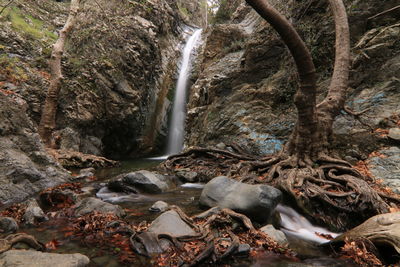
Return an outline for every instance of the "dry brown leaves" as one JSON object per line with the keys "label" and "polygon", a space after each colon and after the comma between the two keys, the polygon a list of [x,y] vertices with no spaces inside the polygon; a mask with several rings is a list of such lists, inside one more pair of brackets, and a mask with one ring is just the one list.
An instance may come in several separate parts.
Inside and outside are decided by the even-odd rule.
{"label": "dry brown leaves", "polygon": [[19,204],[14,204],[11,206],[0,212],[0,216],[5,217],[10,217],[16,220],[18,224],[22,222],[22,218],[25,212],[27,207],[26,205],[22,203],[17,203]]}
{"label": "dry brown leaves", "polygon": [[347,239],[346,238],[345,243],[345,244],[342,248],[342,253],[344,258],[347,258],[352,260],[357,264],[361,266],[383,266],[382,262],[372,253],[368,250],[364,240],[359,240],[351,241]]}
{"label": "dry brown leaves", "polygon": [[123,221],[113,214],[106,213],[93,212],[74,219],[72,227],[68,227],[64,229],[65,233],[64,235],[73,237],[74,239],[78,239],[88,246],[96,246],[109,251],[117,255],[121,263],[128,264],[135,262],[136,258],[134,253],[130,247],[130,243],[129,238],[131,234],[120,232],[121,229],[132,229],[130,225]]}

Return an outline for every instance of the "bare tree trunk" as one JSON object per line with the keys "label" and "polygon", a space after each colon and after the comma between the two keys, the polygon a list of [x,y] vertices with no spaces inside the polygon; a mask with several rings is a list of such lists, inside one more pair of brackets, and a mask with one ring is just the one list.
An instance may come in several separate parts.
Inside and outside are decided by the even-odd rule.
{"label": "bare tree trunk", "polygon": [[318,132],[317,140],[319,144],[319,148],[314,147],[314,151],[320,155],[326,151],[332,136],[332,130],[334,119],[344,107],[348,85],[350,62],[350,35],[348,21],[345,7],[342,0],[329,0],[330,5],[334,16],[336,37],[335,50],[335,60],[334,71],[331,80],[328,93],[325,99],[317,106],[318,126]]}
{"label": "bare tree trunk", "polygon": [[52,133],[56,126],[56,116],[58,101],[59,94],[62,78],[61,61],[64,51],[65,42],[67,37],[69,33],[72,29],[75,24],[81,1],[82,0],[71,0],[69,15],[66,22],[64,26],[59,33],[59,38],[53,46],[51,57],[49,61],[49,64],[51,72],[51,76],[50,85],[46,97],[45,103],[42,112],[41,120],[39,126],[39,133],[44,143],[48,146],[50,146]]}
{"label": "bare tree trunk", "polygon": [[291,139],[286,147],[290,154],[297,154],[298,158],[303,158],[305,154],[309,154],[313,135],[317,128],[316,113],[316,74],[311,55],[309,51],[299,35],[290,22],[264,0],[246,0],[246,2],[252,6],[279,34],[289,49],[294,59],[296,64],[300,82],[299,89],[295,96],[294,100],[298,113],[298,122]]}
{"label": "bare tree trunk", "polygon": [[300,78],[300,85],[294,100],[298,113],[298,122],[283,152],[294,156],[301,162],[310,163],[326,152],[331,138],[333,121],[344,105],[348,83],[350,52],[350,39],[346,11],[342,0],[329,0],[335,20],[336,34],[336,54],[334,71],[328,93],[323,102],[316,106],[316,88],[317,90],[315,70],[310,53],[294,28],[289,22],[264,0],[246,0],[279,34],[289,49],[295,61]]}

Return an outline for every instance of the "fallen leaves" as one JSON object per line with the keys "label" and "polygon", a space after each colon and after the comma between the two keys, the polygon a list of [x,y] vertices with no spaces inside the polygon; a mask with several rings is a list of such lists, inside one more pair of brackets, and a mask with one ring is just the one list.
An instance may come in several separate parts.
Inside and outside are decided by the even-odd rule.
{"label": "fallen leaves", "polygon": [[366,244],[366,240],[355,240],[351,241],[347,239],[346,238],[345,243],[345,244],[342,248],[343,257],[348,258],[352,260],[356,263],[361,266],[383,266],[382,262],[372,253],[368,249]]}

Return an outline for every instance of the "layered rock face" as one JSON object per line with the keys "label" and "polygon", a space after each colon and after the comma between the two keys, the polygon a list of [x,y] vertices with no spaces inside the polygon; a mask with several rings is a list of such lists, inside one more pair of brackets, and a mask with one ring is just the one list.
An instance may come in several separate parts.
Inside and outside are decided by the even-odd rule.
{"label": "layered rock face", "polygon": [[[241,146],[251,152],[262,155],[269,154],[279,151],[291,132],[296,120],[296,110],[292,102],[293,96],[297,88],[297,75],[293,61],[287,49],[273,29],[252,10],[243,3],[232,13],[228,22],[224,24],[218,24],[209,29],[207,39],[203,48],[204,54],[198,65],[198,79],[191,89],[187,125],[186,145],[215,145],[221,142],[228,144],[233,143]],[[344,113],[339,116],[335,123],[336,147],[343,151],[343,155],[350,155],[354,161],[365,158],[368,153],[393,140],[370,133],[377,128],[396,128],[400,116],[399,54],[400,48],[398,11],[389,12],[374,16],[396,5],[395,1],[387,1],[383,4],[373,1],[346,1],[351,29],[353,60],[348,100],[347,105],[356,112],[367,110],[357,117]],[[334,57],[334,41],[335,37],[333,19],[326,1],[312,1],[310,5],[300,1],[275,1],[268,1],[286,16],[293,24],[309,47],[315,63],[319,77],[319,101],[323,98],[330,81]]]}
{"label": "layered rock face", "polygon": [[46,188],[68,181],[69,174],[46,153],[34,126],[32,122],[26,115],[27,103],[22,99],[14,95],[5,96],[4,92],[0,92],[0,207],[15,202],[19,202],[40,191]]}
{"label": "layered rock face", "polygon": [[[78,17],[77,23],[68,40],[62,64],[64,79],[61,90],[57,120],[58,147],[87,153],[117,158],[129,155],[137,155],[153,149],[158,144],[154,141],[159,133],[165,132],[168,103],[168,92],[173,90],[180,51],[179,45],[182,40],[183,20],[178,2],[169,0],[151,1],[100,1],[86,2]],[[1,88],[19,93],[27,101],[29,113],[37,124],[39,120],[42,106],[50,77],[47,61],[50,55],[52,45],[57,38],[57,31],[64,25],[68,11],[69,3],[51,2],[41,0],[34,3],[17,0],[5,12],[1,19],[4,26],[0,32],[0,60],[6,69],[0,73]],[[187,12],[201,12],[200,3]],[[151,115],[155,113],[163,113],[160,119]]]}

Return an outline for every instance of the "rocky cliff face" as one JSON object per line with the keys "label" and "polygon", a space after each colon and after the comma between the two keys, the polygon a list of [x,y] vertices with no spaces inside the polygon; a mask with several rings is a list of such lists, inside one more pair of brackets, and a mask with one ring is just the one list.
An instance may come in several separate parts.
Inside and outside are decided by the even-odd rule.
{"label": "rocky cliff face", "polygon": [[[247,6],[243,2],[232,15],[229,23],[216,25],[209,29],[202,60],[198,79],[191,89],[186,145],[226,144],[235,143],[254,153],[263,155],[273,153],[281,149],[283,143],[287,140],[296,119],[296,112],[292,100],[297,87],[297,79],[294,64],[286,48],[276,33]],[[389,128],[398,127],[400,111],[399,56],[400,47],[399,32],[399,10],[378,14],[396,5],[395,1],[387,1],[383,4],[375,1],[346,1],[351,26],[353,65],[347,105],[356,112],[369,109],[357,117],[344,113],[338,117],[335,124],[336,146],[344,150],[344,154],[350,155],[349,160],[364,159],[368,153],[385,144],[396,142],[385,134]],[[316,0],[310,2],[273,0],[269,2],[286,15],[298,30],[310,49],[319,75],[319,99],[322,99],[329,82],[334,56],[334,26],[327,2]],[[383,134],[372,134],[378,128],[384,128]]]}
{"label": "rocky cliff face", "polygon": [[67,181],[69,176],[63,168],[51,157],[47,155],[33,124],[26,114],[28,106],[26,102],[17,95],[6,91],[0,91],[0,207],[12,203],[21,201],[38,192],[44,189]]}
{"label": "rocky cliff face", "polygon": [[[159,112],[159,96],[163,99],[173,87],[176,74],[176,65],[180,55],[179,45],[183,38],[182,33],[183,20],[181,4],[190,5],[187,9],[188,15],[195,17],[191,12],[200,12],[200,4],[193,5],[186,1],[159,0],[155,1],[100,1],[86,2],[81,11],[77,24],[68,41],[63,62],[63,81],[57,117],[59,147],[99,155],[104,155],[115,158],[131,155],[136,156],[154,149],[156,135],[163,130],[161,126],[165,117],[154,119],[153,113]],[[18,93],[27,101],[29,113],[36,123],[39,121],[41,109],[49,81],[49,72],[47,63],[51,50],[51,46],[57,38],[57,30],[63,26],[68,12],[69,3],[40,0],[34,3],[16,0],[4,13],[0,19],[5,26],[0,32],[0,59],[4,68],[1,73],[2,88]],[[165,110],[169,105],[161,103]]]}

